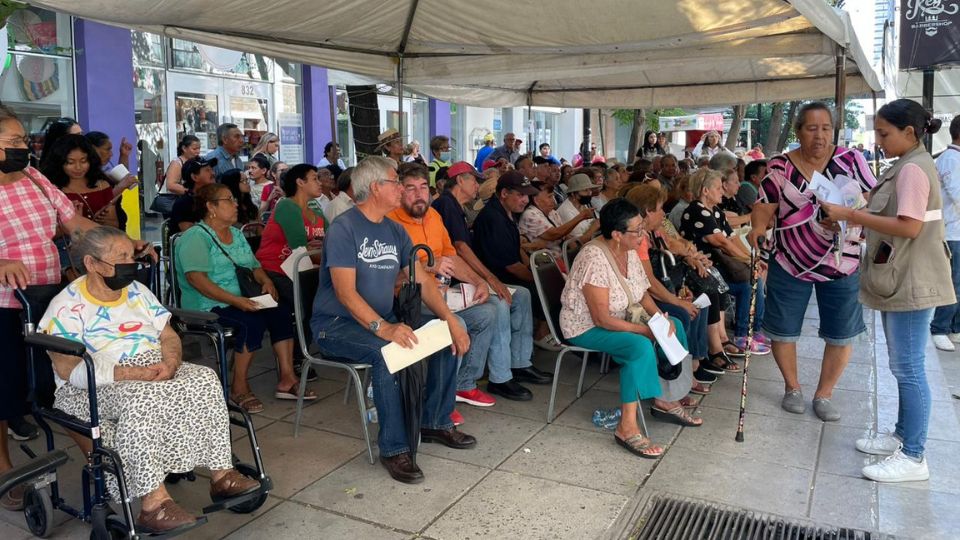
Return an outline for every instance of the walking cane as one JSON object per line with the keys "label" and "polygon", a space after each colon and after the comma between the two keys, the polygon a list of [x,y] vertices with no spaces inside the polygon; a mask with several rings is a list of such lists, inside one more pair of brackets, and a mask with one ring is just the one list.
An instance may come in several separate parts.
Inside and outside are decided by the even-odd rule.
{"label": "walking cane", "polygon": [[751,248],[751,259],[750,263],[751,279],[751,288],[748,329],[744,359],[744,364],[738,425],[735,440],[738,442],[744,442],[744,424],[746,409],[748,371],[752,350],[754,335],[754,324],[756,307],[756,303],[758,280],[758,260],[756,248]]}

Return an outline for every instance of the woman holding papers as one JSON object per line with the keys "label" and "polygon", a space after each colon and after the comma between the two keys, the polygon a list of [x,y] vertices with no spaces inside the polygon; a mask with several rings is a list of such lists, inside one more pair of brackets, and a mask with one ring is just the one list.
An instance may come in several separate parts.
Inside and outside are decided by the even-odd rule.
{"label": "woman holding papers", "polygon": [[876,138],[885,155],[900,158],[881,177],[871,192],[868,208],[860,210],[839,205],[823,205],[830,219],[865,227],[867,246],[859,297],[863,303],[881,313],[891,371],[897,380],[899,403],[896,430],[856,441],[856,449],[864,453],[889,457],[862,469],[862,475],[877,482],[923,481],[930,477],[924,449],[932,406],[932,399],[925,372],[925,353],[930,322],[935,308],[956,302],[951,278],[950,253],[945,241],[940,184],[936,167],[922,142],[924,135],[938,132],[942,122],[914,101],[899,98],[878,109],[875,124]]}
{"label": "woman holding papers", "polygon": [[834,130],[830,107],[814,101],[801,107],[794,127],[801,145],[795,150],[768,160],[768,174],[761,183],[757,200],[751,214],[752,230],[747,237],[752,246],[758,247],[772,218],[776,217],[767,281],[767,295],[762,328],[771,341],[774,357],[784,378],[786,392],[780,406],[789,413],[804,414],[806,406],[798,376],[796,343],[800,336],[805,313],[812,290],[816,290],[820,320],[819,336],[826,342],[819,381],[813,399],[814,411],[822,421],[838,421],[841,415],[830,402],[835,384],[841,376],[852,352],[852,342],[865,331],[861,306],[858,301],[860,254],[857,232],[838,240],[833,225],[821,222],[820,206],[810,187],[815,175],[830,180],[853,179],[864,193],[873,187],[875,180],[860,152],[838,147],[832,144]]}
{"label": "woman holding papers", "polygon": [[[639,399],[653,398],[653,412],[683,425],[694,427],[703,424],[701,419],[691,417],[678,401],[662,401],[653,333],[648,325],[632,323],[625,318],[639,303],[647,314],[661,314],[648,292],[649,284],[637,252],[643,230],[639,210],[627,200],[618,199],[608,203],[600,213],[600,229],[603,236],[585,245],[574,261],[561,297],[560,325],[564,337],[575,345],[608,353],[622,366],[620,377],[622,415],[615,434],[615,442],[638,456],[646,458],[657,458],[665,451],[641,433],[636,420]],[[685,347],[686,338],[681,325],[673,320],[668,320],[671,331]]]}
{"label": "woman holding papers", "polygon": [[[252,392],[247,381],[247,374],[254,352],[261,348],[264,332],[269,331],[278,364],[279,379],[275,393],[275,399],[297,399],[298,379],[293,370],[293,324],[288,306],[281,305],[264,309],[262,303],[244,295],[239,282],[238,267],[251,272],[264,295],[276,302],[278,295],[276,288],[257,260],[242,233],[232,225],[236,222],[238,205],[229,188],[219,183],[201,187],[195,195],[195,214],[202,220],[186,231],[175,246],[175,263],[181,294],[181,308],[215,312],[223,325],[232,328],[235,342],[234,371],[231,386],[231,400],[250,413],[262,412],[263,404]],[[309,390],[305,399],[316,399],[316,395]]]}

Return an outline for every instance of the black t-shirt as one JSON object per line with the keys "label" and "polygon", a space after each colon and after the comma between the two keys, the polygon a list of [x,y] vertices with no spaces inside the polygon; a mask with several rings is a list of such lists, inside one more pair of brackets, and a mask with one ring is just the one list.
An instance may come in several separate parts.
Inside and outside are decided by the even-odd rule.
{"label": "black t-shirt", "polygon": [[506,211],[497,198],[493,196],[474,221],[473,246],[477,255],[486,267],[500,280],[506,282],[515,282],[517,278],[507,271],[506,267],[522,261],[520,254],[520,235],[518,225]]}
{"label": "black t-shirt", "polygon": [[462,206],[448,189],[439,197],[433,201],[432,206],[442,217],[443,223],[453,243],[460,241],[464,242],[473,249],[473,245],[469,229],[467,225],[466,216],[465,212]]}
{"label": "black t-shirt", "polygon": [[726,236],[732,235],[732,230],[719,206],[712,209],[706,209],[700,201],[694,201],[683,211],[679,231],[682,237],[693,242],[700,252],[710,255],[716,249],[704,239],[714,233],[720,233]]}
{"label": "black t-shirt", "polygon": [[172,207],[169,222],[169,230],[171,235],[181,232],[179,225],[182,222],[187,222],[194,223],[198,221],[193,211],[194,201],[194,195],[189,192],[182,195],[176,199]]}

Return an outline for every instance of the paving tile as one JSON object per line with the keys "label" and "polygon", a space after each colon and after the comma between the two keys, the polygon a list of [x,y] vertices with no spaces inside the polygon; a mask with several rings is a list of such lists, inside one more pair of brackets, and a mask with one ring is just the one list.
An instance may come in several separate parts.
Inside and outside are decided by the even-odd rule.
{"label": "paving tile", "polygon": [[[324,398],[304,409],[300,426],[310,426],[319,429],[362,439],[362,426],[355,394],[351,391],[351,397],[345,405],[343,401],[344,392],[342,388],[337,392]],[[369,431],[372,441],[376,438],[378,431],[378,424],[369,424]],[[291,414],[285,417],[284,422],[293,423],[295,415]]]}
{"label": "paving tile", "polygon": [[925,482],[905,482],[900,485],[911,489],[922,490],[929,490],[960,495],[960,462],[957,461],[957,457],[960,453],[960,443],[956,442],[930,439],[925,443],[925,455],[930,473],[930,479]]}
{"label": "paving tile", "polygon": [[[927,379],[933,401],[944,401],[948,402],[953,400],[949,386],[942,373],[926,371]],[[890,396],[897,397],[899,393],[896,379],[890,371],[888,367],[884,365],[878,371],[877,394],[883,396]]]}
{"label": "paving tile", "polygon": [[[19,527],[2,521],[0,521],[0,538],[4,538],[6,540],[23,540],[32,539],[33,535],[27,530],[25,524]],[[19,521],[23,522],[22,514],[17,513],[17,517],[20,517]],[[4,511],[3,514],[12,514],[14,513]]]}
{"label": "paving tile", "polygon": [[[357,456],[369,466],[363,441],[353,438],[321,431],[310,428],[302,428],[298,438],[294,438],[291,424],[277,422],[257,433],[265,469],[274,482],[274,492],[276,496],[287,498]],[[240,459],[248,463],[252,463],[249,445],[237,444],[234,449]]]}
{"label": "paving tile", "polygon": [[[845,369],[835,388],[865,392],[874,392],[876,380],[874,366],[867,364],[849,363]],[[821,370],[822,358],[798,357],[798,377],[802,387],[812,395],[818,384]],[[751,362],[749,375],[751,379],[762,379],[776,381],[783,384],[783,378],[777,365],[772,355],[753,358]]]}
{"label": "paving tile", "polygon": [[501,471],[495,471],[425,531],[426,536],[442,539],[513,538],[595,538],[610,526],[627,501],[625,497]]}
{"label": "paving tile", "polygon": [[848,477],[817,473],[810,513],[810,518],[818,522],[845,527],[864,529],[873,531],[878,529],[879,513],[879,503],[876,483],[863,479],[853,479]]}
{"label": "paving tile", "polygon": [[861,471],[863,467],[876,463],[882,458],[862,453],[856,450],[855,443],[857,439],[871,436],[874,432],[869,429],[855,428],[831,423],[824,425],[818,461],[818,472],[829,474],[833,476],[839,475],[856,478],[862,478]]}
{"label": "paving tile", "polygon": [[[582,362],[580,353],[567,353],[563,358],[560,373],[560,382],[566,384],[576,386],[579,379]],[[540,369],[549,372],[554,372],[556,368],[556,361],[557,353],[536,349],[533,360],[534,365]],[[589,388],[601,377],[600,370],[600,354],[591,354],[588,362],[584,380],[584,388]]]}
{"label": "paving tile", "polygon": [[673,448],[664,457],[644,487],[684,496],[703,498],[726,504],[793,517],[806,517],[809,492],[814,471],[791,467],[778,463],[770,463],[744,457],[733,462],[719,460],[715,454],[706,453],[699,449]]}
{"label": "paving tile", "polygon": [[[584,429],[606,434],[612,436],[613,432],[596,426],[592,423],[593,412],[598,408],[610,409],[619,406],[620,399],[619,392],[611,392],[594,388],[587,392],[580,399],[575,401],[559,416],[555,419],[554,424]],[[640,405],[641,410],[645,416],[646,425],[648,431],[647,435],[659,444],[665,445],[674,439],[681,427],[655,419],[649,413],[650,401],[643,401]]]}
{"label": "paving tile", "polygon": [[439,444],[421,444],[420,451],[423,453],[489,468],[494,468],[527,443],[527,441],[546,425],[543,421],[535,421],[513,416],[498,414],[494,411],[501,401],[498,401],[498,405],[488,409],[465,406],[459,408],[465,419],[465,424],[460,428],[465,432],[476,437],[478,442],[476,447],[467,451],[451,449]]}
{"label": "paving tile", "polygon": [[[500,399],[493,408],[497,413],[526,418],[532,420],[545,422],[551,389],[551,385],[528,385],[524,384],[533,394],[532,400],[523,402]],[[558,386],[554,412],[555,416],[561,414],[576,398],[576,389],[575,385],[564,384],[562,381]]]}
{"label": "paving tile", "polygon": [[[822,426],[814,423],[749,413],[745,421],[745,442],[739,443],[734,440],[738,418],[737,411],[702,407],[703,426],[696,428],[684,428],[670,453],[677,452],[677,448],[688,450],[701,450],[708,447],[715,456],[709,460],[719,468],[715,471],[709,471],[710,465],[701,465],[696,468],[703,473],[726,471],[731,461],[717,457],[717,455],[735,457],[737,465],[744,461],[755,460],[811,470],[815,467],[816,451]],[[701,479],[709,474],[697,475]]]}
{"label": "paving tile", "polygon": [[[956,410],[949,402],[940,402],[934,401],[928,428],[928,439],[936,439],[949,441],[960,442],[960,424]],[[878,425],[880,429],[893,430],[897,420],[898,398],[894,396],[886,396],[878,395]]]}
{"label": "paving tile", "polygon": [[228,540],[257,540],[270,537],[275,538],[362,538],[366,540],[394,540],[408,538],[409,535],[400,533],[330,513],[326,511],[291,502],[283,502],[252,523],[241,528],[228,536]]}
{"label": "paving tile", "polygon": [[[619,393],[620,386],[619,379],[619,369],[612,369],[612,371],[602,376],[591,388],[596,389]],[[614,366],[613,362],[610,366]]]}
{"label": "paving tile", "polygon": [[515,453],[498,469],[548,479],[625,496],[632,496],[643,482],[655,463],[655,460],[641,458],[630,454],[614,442],[612,434],[594,433],[552,424],[528,442],[523,449]]}
{"label": "paving tile", "polygon": [[[249,514],[239,514],[226,510],[207,515],[208,521],[205,525],[199,527],[179,537],[188,540],[212,540],[221,538],[264,514],[279,503],[281,499],[272,496],[268,496],[262,507]],[[202,508],[210,504],[209,491],[209,484],[207,480],[198,478],[197,482],[186,482],[182,481],[169,487],[170,494],[177,503],[189,511],[199,515]]]}
{"label": "paving tile", "polygon": [[927,490],[919,490],[899,485],[878,484],[880,514],[879,519],[881,532],[898,535],[904,538],[943,539],[955,539],[960,528],[960,512],[957,512],[957,495]]}
{"label": "paving tile", "polygon": [[[279,400],[274,397],[277,382],[275,370],[255,377],[250,378],[251,389],[264,404],[264,411],[260,414],[269,418],[282,419],[294,413],[296,408],[296,400]],[[314,391],[321,399],[342,390],[342,385],[327,379],[321,379],[307,384],[307,388]],[[309,403],[305,402],[305,408]]]}
{"label": "paving tile", "polygon": [[[426,476],[424,483],[413,485],[404,484],[392,480],[383,466],[369,464],[364,456],[358,456],[342,467],[324,477],[296,495],[295,500],[375,523],[406,531],[415,532],[422,530],[475,485],[488,473],[488,469],[435,457],[421,453],[416,460]],[[457,517],[463,521],[463,514]]]}

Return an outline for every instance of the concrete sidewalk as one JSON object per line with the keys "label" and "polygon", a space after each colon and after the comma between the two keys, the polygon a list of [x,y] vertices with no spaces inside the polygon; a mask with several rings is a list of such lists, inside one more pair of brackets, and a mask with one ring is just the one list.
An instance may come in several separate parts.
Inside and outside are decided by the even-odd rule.
{"label": "concrete sidewalk", "polygon": [[[293,403],[273,401],[274,362],[264,353],[257,357],[253,387],[267,407],[256,419],[264,460],[276,487],[265,506],[252,515],[213,514],[208,524],[184,538],[546,538],[593,538],[606,532],[638,497],[656,490],[829,524],[883,531],[909,538],[956,538],[960,529],[960,466],[951,459],[960,453],[960,402],[949,395],[960,390],[960,353],[939,353],[930,345],[927,369],[935,401],[928,445],[931,481],[898,485],[879,485],[861,478],[858,470],[874,459],[854,451],[853,440],[878,427],[891,430],[896,417],[897,395],[877,317],[868,311],[869,335],[857,341],[852,359],[833,397],[844,418],[839,423],[823,424],[809,411],[803,417],[781,411],[782,380],[771,356],[753,358],[750,368],[745,443],[734,443],[741,377],[724,375],[698,409],[706,424],[698,428],[680,428],[647,418],[653,440],[669,446],[666,455],[658,461],[638,459],[614,444],[612,432],[596,429],[590,421],[593,409],[618,405],[618,371],[601,377],[596,362],[588,366],[585,395],[575,401],[579,363],[568,360],[561,371],[555,423],[545,424],[549,386],[534,386],[534,401],[522,403],[501,400],[492,408],[459,407],[467,420],[462,429],[480,439],[477,449],[456,452],[433,444],[422,445],[419,460],[427,479],[414,487],[392,481],[381,466],[367,463],[354,401],[343,405],[343,379],[323,378],[310,386],[323,398],[307,407],[299,439],[292,438]],[[801,379],[807,399],[813,398],[823,344],[817,338],[816,308],[811,305],[800,345]],[[175,498],[188,509],[198,509],[206,503],[207,482],[198,480],[197,484],[181,483],[170,488]],[[74,448],[61,476],[68,499],[77,502],[81,454]],[[0,538],[12,540],[29,537],[21,514],[0,511]],[[89,538],[89,526],[61,516],[52,538]],[[554,356],[538,351],[537,366],[553,371]],[[250,456],[245,436],[234,428],[240,457]],[[67,437],[57,437],[60,447],[73,446]],[[25,459],[14,447],[15,462]]]}

